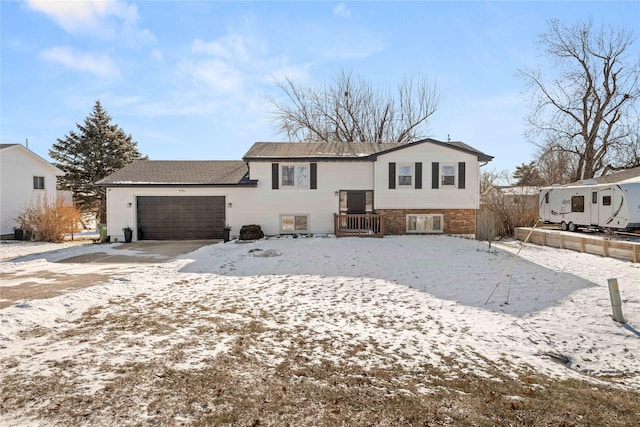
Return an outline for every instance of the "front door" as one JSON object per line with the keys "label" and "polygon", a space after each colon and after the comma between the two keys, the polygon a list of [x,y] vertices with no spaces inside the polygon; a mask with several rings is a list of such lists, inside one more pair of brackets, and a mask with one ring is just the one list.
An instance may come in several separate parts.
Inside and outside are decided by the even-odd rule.
{"label": "front door", "polygon": [[611,188],[607,188],[599,192],[599,220],[598,225],[605,227],[609,227],[611,223],[613,218],[614,208],[613,192]]}
{"label": "front door", "polygon": [[590,207],[591,205],[590,214],[590,224],[595,226],[599,225],[599,209],[600,211],[598,200],[598,191],[592,191],[591,202]]}
{"label": "front door", "polygon": [[551,194],[551,190],[546,190],[541,199],[540,204],[541,202],[541,207],[540,211],[542,216],[542,220],[545,221],[551,221]]}
{"label": "front door", "polygon": [[364,191],[347,191],[347,214],[366,214],[366,197]]}

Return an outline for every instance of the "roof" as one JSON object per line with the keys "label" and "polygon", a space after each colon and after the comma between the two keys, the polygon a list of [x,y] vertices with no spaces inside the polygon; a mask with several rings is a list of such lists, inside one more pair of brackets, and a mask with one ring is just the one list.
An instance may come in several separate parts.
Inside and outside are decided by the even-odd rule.
{"label": "roof", "polygon": [[511,196],[535,196],[537,197],[540,192],[541,186],[496,186],[494,187],[504,195]]}
{"label": "roof", "polygon": [[480,161],[490,161],[494,158],[462,142],[443,142],[431,139],[425,139],[410,143],[366,143],[356,142],[352,143],[336,142],[256,142],[242,158],[247,161],[301,159],[330,160],[375,160],[378,155],[424,143],[430,143],[476,155]]}
{"label": "roof", "polygon": [[97,184],[105,187],[114,186],[147,185],[209,185],[218,186],[241,185],[255,185],[255,181],[248,180],[248,168],[245,162],[241,161],[166,161],[138,160],[122,168],[101,180]]}
{"label": "roof", "polygon": [[596,182],[600,184],[611,183],[617,183],[623,181],[627,181],[631,180],[633,182],[637,181],[640,176],[640,167],[635,167],[637,168],[633,168],[611,173],[607,175],[595,178],[594,178]]}
{"label": "roof", "polygon": [[21,144],[17,144],[13,143],[9,144],[3,142],[0,146],[0,150],[11,149],[15,149],[19,150],[39,162],[45,165],[51,169],[55,175],[59,176],[64,175],[64,172],[56,166],[37,154]]}

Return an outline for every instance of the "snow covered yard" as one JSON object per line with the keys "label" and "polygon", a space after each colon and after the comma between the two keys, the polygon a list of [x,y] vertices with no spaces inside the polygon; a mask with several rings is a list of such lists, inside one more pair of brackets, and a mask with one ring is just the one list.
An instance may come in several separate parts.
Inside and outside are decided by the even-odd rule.
{"label": "snow covered yard", "polygon": [[[589,424],[634,425],[640,404],[640,265],[591,255],[527,245],[497,286],[519,243],[503,243],[489,253],[486,244],[447,236],[407,236],[379,239],[291,238],[209,245],[171,262],[130,266],[104,283],[49,299],[26,301],[0,311],[1,392],[0,425],[87,425],[190,424],[283,425],[514,424]],[[77,246],[0,263],[0,271],[36,272],[60,266],[52,261],[94,250],[96,246]],[[607,278],[618,277],[627,325],[612,322]],[[105,266],[86,266],[81,271],[95,273]],[[10,258],[2,252],[10,245],[0,245],[0,260]],[[39,251],[23,247],[21,255]]]}

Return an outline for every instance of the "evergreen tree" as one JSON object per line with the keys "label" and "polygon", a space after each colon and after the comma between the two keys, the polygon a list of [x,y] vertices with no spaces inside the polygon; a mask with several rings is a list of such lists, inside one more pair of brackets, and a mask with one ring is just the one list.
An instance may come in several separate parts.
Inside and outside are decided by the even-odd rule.
{"label": "evergreen tree", "polygon": [[104,189],[95,185],[95,183],[128,164],[142,157],[136,146],[138,144],[118,126],[111,123],[111,118],[103,108],[99,100],[97,100],[90,115],[86,118],[83,125],[76,123],[77,131],[71,131],[62,139],[58,139],[49,151],[49,155],[55,162],[55,166],[62,170],[66,175],[59,177],[58,184],[62,190],[71,190],[77,207],[83,212],[95,212],[98,222],[106,222],[106,194]]}
{"label": "evergreen tree", "polygon": [[517,166],[515,171],[512,176],[516,181],[515,185],[520,186],[540,186],[544,184],[543,180],[539,172],[536,167],[535,162],[531,162],[525,165],[524,163],[519,166]]}

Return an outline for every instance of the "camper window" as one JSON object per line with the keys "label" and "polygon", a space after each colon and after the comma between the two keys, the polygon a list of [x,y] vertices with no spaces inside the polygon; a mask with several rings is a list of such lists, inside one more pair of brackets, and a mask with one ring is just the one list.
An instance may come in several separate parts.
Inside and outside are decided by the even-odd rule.
{"label": "camper window", "polygon": [[584,196],[572,196],[571,201],[571,212],[584,212]]}
{"label": "camper window", "polygon": [[592,204],[597,204],[597,192],[592,192],[592,201],[591,199]]}
{"label": "camper window", "polygon": [[605,206],[610,206],[611,204],[611,196],[603,196],[602,199],[602,205]]}

